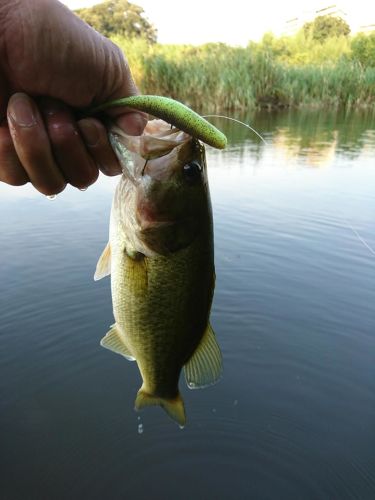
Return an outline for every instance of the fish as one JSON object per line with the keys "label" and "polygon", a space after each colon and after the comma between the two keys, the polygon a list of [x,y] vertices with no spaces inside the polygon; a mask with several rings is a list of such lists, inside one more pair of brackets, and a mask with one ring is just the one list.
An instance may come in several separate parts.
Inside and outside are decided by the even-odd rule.
{"label": "fish", "polygon": [[113,124],[109,132],[110,141],[122,167],[123,173],[116,188],[112,204],[110,219],[109,240],[98,261],[94,279],[99,280],[111,274],[111,293],[115,322],[101,341],[102,346],[136,363],[143,380],[135,400],[135,410],[154,405],[160,405],[172,419],[182,426],[186,423],[185,407],[179,388],[180,375],[183,369],[188,387],[192,389],[205,387],[216,383],[222,375],[222,355],[209,319],[215,284],[213,222],[204,145],[197,139],[159,119],[151,119],[141,136],[129,136]]}

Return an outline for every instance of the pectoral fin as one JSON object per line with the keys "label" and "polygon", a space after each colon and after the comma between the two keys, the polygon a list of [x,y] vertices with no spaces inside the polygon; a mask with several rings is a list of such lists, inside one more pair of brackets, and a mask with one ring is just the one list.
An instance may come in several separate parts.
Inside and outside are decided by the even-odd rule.
{"label": "pectoral fin", "polygon": [[130,350],[125,344],[123,337],[119,332],[116,324],[114,324],[100,342],[101,346],[110,350],[123,356],[130,361],[134,361],[135,359]]}
{"label": "pectoral fin", "polygon": [[107,244],[100,257],[97,264],[95,273],[94,278],[95,281],[102,279],[102,278],[111,274],[111,250],[110,243],[107,243]]}
{"label": "pectoral fin", "polygon": [[184,366],[185,377],[188,387],[192,389],[203,388],[214,384],[220,379],[222,371],[222,357],[219,345],[216,340],[215,335],[209,323],[201,341],[196,350],[188,361]]}

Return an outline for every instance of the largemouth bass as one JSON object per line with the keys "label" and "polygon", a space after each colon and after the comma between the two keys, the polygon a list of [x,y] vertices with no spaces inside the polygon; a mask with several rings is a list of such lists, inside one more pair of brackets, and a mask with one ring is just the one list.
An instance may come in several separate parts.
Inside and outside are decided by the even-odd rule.
{"label": "largemouth bass", "polygon": [[100,344],[130,360],[136,360],[143,382],[135,401],[135,408],[140,409],[149,405],[160,405],[180,425],[185,425],[185,410],[178,386],[180,374],[183,367],[189,388],[199,388],[214,384],[220,377],[222,366],[221,353],[209,322],[209,317],[215,282],[212,213],[209,193],[204,146],[200,142],[186,133],[173,128],[162,120],[151,120],[141,137],[128,136],[114,126],[110,132],[110,140],[123,168],[123,174],[116,189],[111,210],[109,241],[98,262],[95,276],[96,280],[110,274],[114,318],[115,322]]}

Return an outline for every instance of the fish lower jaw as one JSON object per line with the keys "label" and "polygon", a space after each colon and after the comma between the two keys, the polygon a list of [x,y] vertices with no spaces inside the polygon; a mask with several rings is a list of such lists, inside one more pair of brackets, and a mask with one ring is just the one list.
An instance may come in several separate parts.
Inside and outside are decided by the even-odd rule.
{"label": "fish lower jaw", "polygon": [[175,222],[177,221],[169,220],[168,220],[146,219],[142,219],[140,225],[139,224],[140,233],[151,229],[164,228],[162,227],[172,226],[177,223]]}
{"label": "fish lower jaw", "polygon": [[164,217],[157,211],[157,210],[142,206],[137,208],[137,215],[136,220],[137,218],[138,225],[141,230],[146,230],[150,228],[159,227],[171,225],[177,222],[172,219]]}
{"label": "fish lower jaw", "polygon": [[146,230],[150,228],[159,227],[175,224],[177,221],[170,218],[170,214],[164,210],[162,212],[151,202],[138,201],[136,209],[136,219],[141,230]]}

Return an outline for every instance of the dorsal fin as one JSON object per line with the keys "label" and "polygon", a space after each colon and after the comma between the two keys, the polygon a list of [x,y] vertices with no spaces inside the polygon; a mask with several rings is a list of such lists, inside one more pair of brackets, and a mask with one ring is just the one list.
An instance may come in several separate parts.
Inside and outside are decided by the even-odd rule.
{"label": "dorsal fin", "polygon": [[222,357],[219,345],[217,343],[214,333],[209,323],[200,343],[188,362],[184,365],[184,369],[186,382],[189,388],[193,389],[206,387],[216,383],[220,379],[222,371]]}
{"label": "dorsal fin", "polygon": [[119,333],[118,329],[117,324],[114,324],[100,342],[101,346],[123,356],[130,361],[134,361],[135,358],[128,347],[126,345],[122,335]]}

